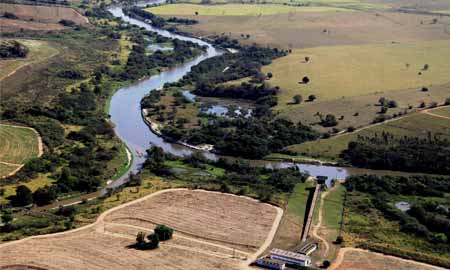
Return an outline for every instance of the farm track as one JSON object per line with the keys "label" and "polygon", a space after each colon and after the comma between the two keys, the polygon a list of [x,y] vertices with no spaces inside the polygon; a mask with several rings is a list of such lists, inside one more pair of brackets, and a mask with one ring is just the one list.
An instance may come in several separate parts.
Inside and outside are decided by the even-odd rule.
{"label": "farm track", "polygon": [[450,120],[450,117],[436,114],[432,113],[431,111],[438,109],[449,107],[450,107],[450,105],[446,105],[448,106],[443,106],[435,108],[429,109],[428,109],[421,111],[421,112],[434,117],[437,117],[445,119]]}
{"label": "farm track", "polygon": [[317,224],[315,224],[311,233],[314,237],[320,240],[324,245],[324,250],[322,255],[321,253],[321,258],[325,258],[328,256],[329,248],[330,250],[329,244],[326,239],[321,236],[318,232],[322,225],[323,217],[323,210],[324,200],[327,195],[328,197],[329,192],[335,189],[337,187],[335,186],[330,190],[328,190],[324,192],[322,192],[320,199],[320,203],[318,211],[318,219]]}

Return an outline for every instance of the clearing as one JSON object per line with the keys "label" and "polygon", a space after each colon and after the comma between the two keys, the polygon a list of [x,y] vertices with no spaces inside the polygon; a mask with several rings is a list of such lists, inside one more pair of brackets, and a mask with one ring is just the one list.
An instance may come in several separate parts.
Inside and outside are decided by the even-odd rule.
{"label": "clearing", "polygon": [[26,161],[32,158],[41,156],[43,153],[42,143],[39,134],[34,129],[27,127],[13,126],[0,124],[0,164],[2,164],[0,177],[6,176],[21,168]]}
{"label": "clearing", "polygon": [[[178,189],[161,191],[135,201],[121,205],[102,214],[95,223],[69,232],[33,237],[0,245],[0,268],[16,265],[38,267],[42,269],[157,269],[246,269],[250,259],[269,246],[282,214],[280,209],[249,198],[214,192],[195,190]],[[141,231],[150,232],[156,223],[163,223],[175,228],[174,238],[161,244],[157,250],[139,251],[128,247],[135,242],[137,232]]]}
{"label": "clearing", "polygon": [[0,81],[7,77],[11,76],[19,69],[25,66],[43,61],[58,54],[58,49],[53,46],[48,42],[39,40],[31,40],[17,39],[17,41],[25,45],[29,50],[29,52],[26,58],[20,58],[4,60],[0,60]]}

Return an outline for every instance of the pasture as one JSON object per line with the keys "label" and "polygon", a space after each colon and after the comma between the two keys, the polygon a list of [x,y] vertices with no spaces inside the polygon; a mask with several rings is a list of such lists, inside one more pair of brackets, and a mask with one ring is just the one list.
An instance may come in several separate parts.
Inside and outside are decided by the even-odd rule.
{"label": "pasture", "polygon": [[373,136],[376,134],[380,134],[383,132],[389,132],[398,137],[409,136],[427,137],[429,133],[439,135],[450,139],[450,120],[418,112],[405,117],[374,126],[351,133],[340,135],[327,139],[322,139],[317,141],[304,143],[304,144],[288,146],[287,149],[300,155],[315,158],[323,158],[335,161],[339,159],[339,154],[346,149],[349,142],[356,139],[358,135],[365,136]]}
{"label": "pasture", "polygon": [[168,5],[164,5],[148,8],[146,10],[157,15],[169,15],[184,16],[188,15],[211,16],[256,16],[258,17],[268,15],[301,12],[315,12],[338,11],[347,11],[344,9],[329,7],[316,7],[312,6],[304,7],[297,7],[285,5],[267,4],[263,5],[247,4],[237,4],[215,5],[178,4],[170,4]]}
{"label": "pasture", "polygon": [[7,77],[12,75],[19,69],[27,65],[36,63],[41,62],[55,55],[59,52],[57,48],[50,43],[45,41],[35,40],[27,40],[21,39],[16,41],[18,41],[26,46],[29,50],[27,57],[23,59],[21,58],[6,60],[0,60],[0,81]]}
{"label": "pasture", "polygon": [[[158,7],[164,13],[163,17],[175,16],[198,20],[199,24],[191,25],[181,25],[177,27],[181,30],[200,36],[226,35],[244,44],[253,44],[253,43],[286,49],[305,48],[322,46],[346,45],[396,42],[400,43],[441,39],[448,39],[447,30],[450,24],[447,17],[379,11],[380,12],[368,12],[362,11],[344,12],[340,9],[325,7],[308,7],[315,12],[306,12],[307,8],[283,6],[283,9],[299,10],[298,12],[276,13],[268,15],[252,15],[240,16],[222,15],[217,12],[213,16],[200,13],[197,17],[194,10],[183,11],[178,4]],[[203,8],[226,9],[228,5],[222,6],[198,6]],[[434,24],[433,19],[438,20]]]}
{"label": "pasture", "polygon": [[33,129],[25,127],[12,126],[0,124],[0,162],[15,164],[19,165],[24,163],[31,158],[37,157],[43,153],[39,146],[40,142],[37,133]]}
{"label": "pasture", "polygon": [[[0,245],[0,268],[14,265],[31,266],[47,269],[160,269],[244,269],[248,263],[245,259],[253,256],[254,252],[271,240],[272,231],[276,229],[279,213],[275,207],[247,198],[226,194],[196,190],[179,189],[162,191],[110,210],[101,215],[93,225],[65,233],[27,239]],[[138,231],[151,232],[155,225],[162,222],[176,229],[172,240],[161,242],[159,248],[154,250],[140,251],[128,247],[134,243]]]}
{"label": "pasture", "polygon": [[[347,46],[320,47],[316,48],[294,50],[292,54],[276,60],[271,64],[262,68],[264,73],[272,72],[273,77],[269,82],[273,85],[278,85],[282,89],[279,96],[279,105],[275,109],[282,110],[287,107],[304,106],[302,105],[290,105],[293,95],[300,94],[305,98],[311,94],[317,95],[317,101],[323,101],[372,94],[383,91],[385,93],[398,90],[415,88],[419,89],[424,86],[437,85],[449,82],[450,62],[444,55],[450,55],[450,40],[410,43],[393,43]],[[300,83],[303,76],[308,76],[311,81],[307,84]],[[305,57],[310,57],[309,61],[305,62]],[[430,68],[423,68],[427,64]]]}

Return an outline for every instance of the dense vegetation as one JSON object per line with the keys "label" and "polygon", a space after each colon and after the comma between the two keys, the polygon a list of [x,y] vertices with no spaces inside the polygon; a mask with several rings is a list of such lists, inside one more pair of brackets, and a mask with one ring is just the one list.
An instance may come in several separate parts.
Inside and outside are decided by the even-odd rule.
{"label": "dense vegetation", "polygon": [[[216,190],[223,192],[252,196],[263,201],[270,201],[275,202],[275,195],[283,193],[291,193],[297,183],[304,182],[307,178],[308,174],[299,172],[296,168],[282,169],[276,170],[252,166],[247,162],[243,160],[230,161],[225,159],[220,159],[216,161],[208,160],[198,153],[184,157],[178,157],[165,153],[163,149],[159,147],[153,147],[147,151],[148,157],[143,165],[144,171],[148,171],[159,176],[163,176],[167,179],[171,179],[186,180],[186,185],[196,188],[200,188]],[[208,172],[207,174],[194,174],[194,175],[183,173],[179,174],[176,169],[178,165],[185,170],[187,168],[199,169]],[[221,173],[212,173],[213,171]]]}
{"label": "dense vegetation", "polygon": [[9,41],[4,41],[0,42],[0,59],[17,58],[24,58],[28,55],[29,50],[25,45],[15,40],[7,40]]}
{"label": "dense vegetation", "polygon": [[[368,240],[364,240],[365,247],[407,257],[412,257],[448,267],[450,264],[450,260],[445,262],[444,257],[437,259],[429,254],[450,254],[450,214],[446,206],[448,202],[447,198],[450,193],[450,178],[446,177],[424,176],[384,176],[362,175],[348,177],[345,184],[348,192],[348,204],[350,215],[357,214],[379,224],[374,226],[379,233],[364,231],[365,229],[372,230],[367,227],[359,228],[355,222],[350,222],[346,225],[352,233],[357,233],[359,237],[368,238]],[[404,200],[410,203],[410,209],[402,211],[393,205],[400,200]],[[381,218],[371,209],[374,208],[380,212],[383,218],[399,224],[397,226],[384,222],[379,223]],[[392,240],[405,237],[409,240],[391,241],[384,239],[381,232],[388,234]],[[366,223],[359,221],[360,225]]]}
{"label": "dense vegetation", "polygon": [[376,135],[373,137],[368,137],[358,136],[358,139],[349,143],[347,150],[343,151],[342,156],[345,160],[350,162],[354,166],[377,169],[385,169],[416,172],[425,172],[437,174],[450,174],[450,143],[447,139],[429,134],[427,138],[409,137],[398,138],[389,133],[384,132],[380,135]]}

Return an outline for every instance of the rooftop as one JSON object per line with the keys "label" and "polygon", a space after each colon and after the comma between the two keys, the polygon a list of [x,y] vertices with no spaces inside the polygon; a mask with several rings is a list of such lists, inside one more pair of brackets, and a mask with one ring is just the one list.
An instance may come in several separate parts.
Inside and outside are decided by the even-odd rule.
{"label": "rooftop", "polygon": [[293,259],[305,261],[306,259],[310,260],[310,257],[299,253],[288,251],[283,250],[279,249],[272,249],[270,252],[271,255],[274,255],[288,257]]}

